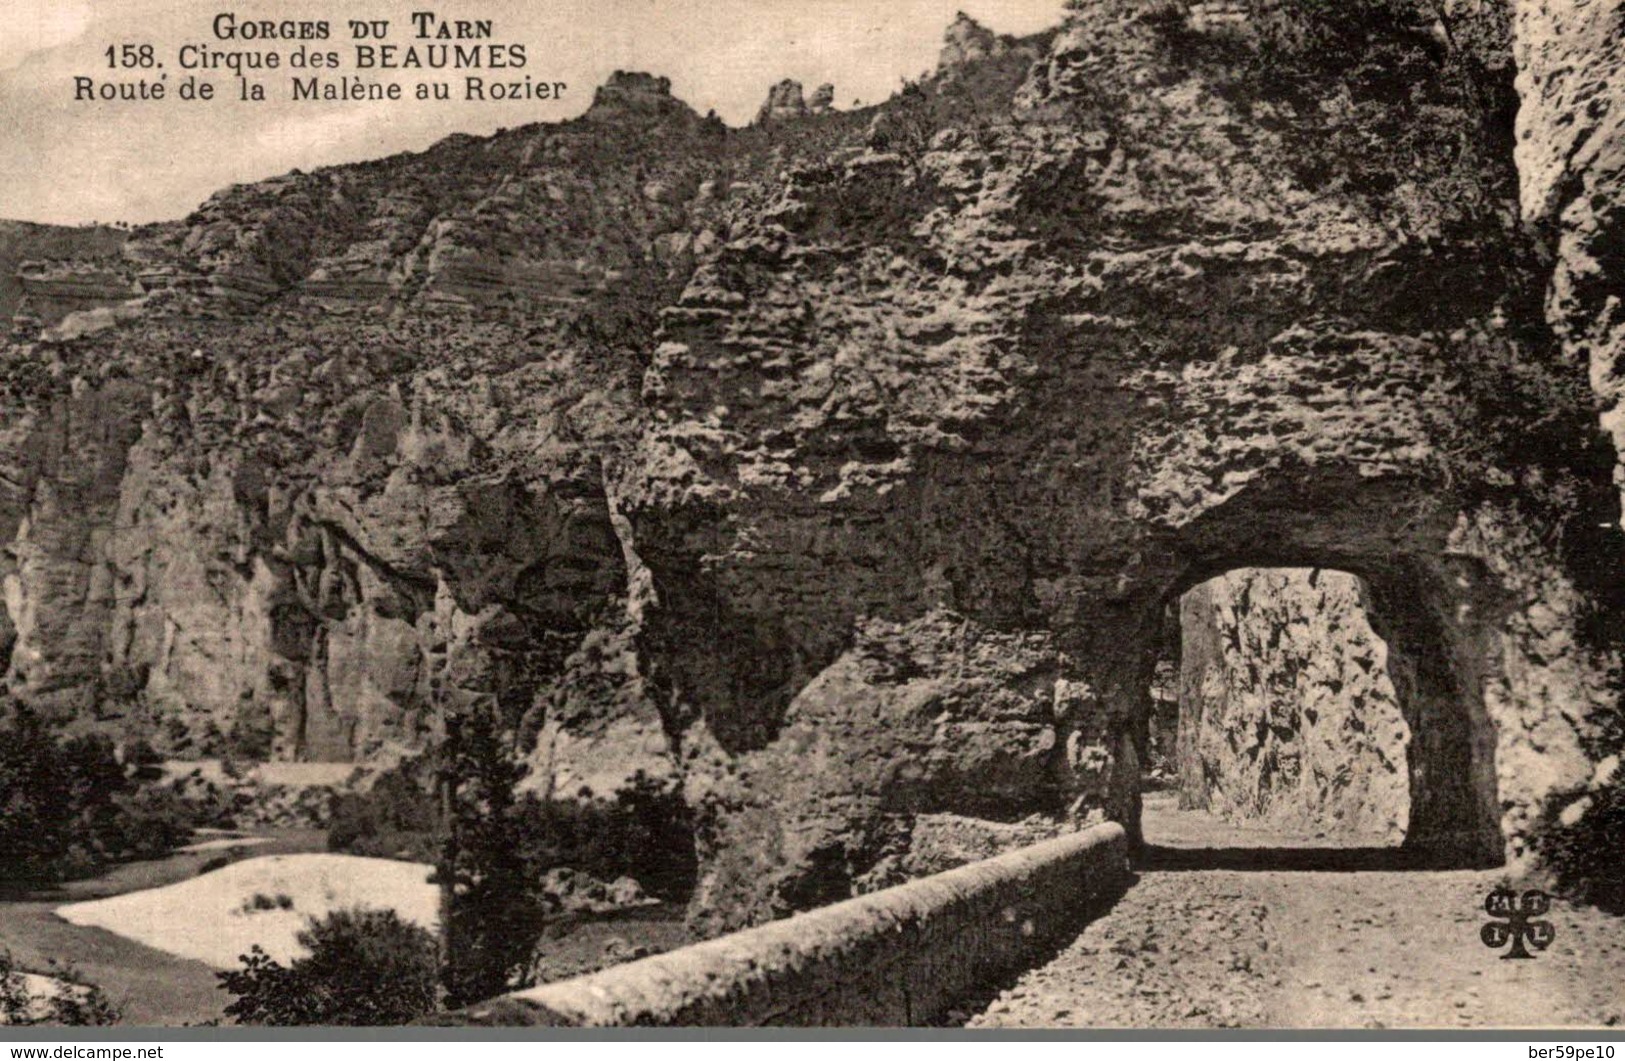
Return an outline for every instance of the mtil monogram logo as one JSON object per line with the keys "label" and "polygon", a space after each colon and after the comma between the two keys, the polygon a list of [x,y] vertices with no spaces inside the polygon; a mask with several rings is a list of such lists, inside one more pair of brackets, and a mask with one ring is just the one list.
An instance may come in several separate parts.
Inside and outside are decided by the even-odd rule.
{"label": "mtil monogram logo", "polygon": [[1555,928],[1549,921],[1537,920],[1550,910],[1550,897],[1540,890],[1526,890],[1521,895],[1505,885],[1498,887],[1487,896],[1484,904],[1486,912],[1493,918],[1502,919],[1483,925],[1480,937],[1486,946],[1496,950],[1511,944],[1509,953],[1502,955],[1502,959],[1527,959],[1535,957],[1525,946],[1525,942],[1537,951],[1544,951],[1555,939]]}

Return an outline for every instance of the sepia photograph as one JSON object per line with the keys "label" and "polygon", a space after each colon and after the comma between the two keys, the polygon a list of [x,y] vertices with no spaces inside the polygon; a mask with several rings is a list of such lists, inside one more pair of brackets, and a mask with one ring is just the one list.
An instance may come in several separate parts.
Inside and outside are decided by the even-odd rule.
{"label": "sepia photograph", "polygon": [[244,0],[10,0],[0,36],[0,1043],[365,1029],[448,1044],[585,1029],[865,1029],[983,1041],[1033,1032],[1509,1034],[1608,1045],[1625,1012],[1625,0]]}

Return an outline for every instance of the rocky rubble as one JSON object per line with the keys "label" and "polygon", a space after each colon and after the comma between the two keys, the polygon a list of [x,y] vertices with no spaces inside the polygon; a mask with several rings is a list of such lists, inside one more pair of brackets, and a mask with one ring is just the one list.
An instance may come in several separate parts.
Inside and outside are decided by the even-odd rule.
{"label": "rocky rubble", "polygon": [[560,867],[548,871],[540,885],[542,894],[547,897],[553,908],[569,913],[604,913],[625,910],[659,903],[645,894],[640,884],[631,877],[623,876],[607,883],[571,869]]}

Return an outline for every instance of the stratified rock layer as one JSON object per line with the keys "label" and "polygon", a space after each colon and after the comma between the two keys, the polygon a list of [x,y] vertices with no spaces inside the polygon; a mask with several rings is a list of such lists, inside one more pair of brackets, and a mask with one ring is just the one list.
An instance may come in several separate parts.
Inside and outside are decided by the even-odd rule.
{"label": "stratified rock layer", "polygon": [[69,227],[0,220],[0,321],[20,315],[38,323],[52,324],[66,313],[108,300],[119,301],[130,297],[133,277],[120,274],[121,250],[129,236],[126,231],[98,226]]}

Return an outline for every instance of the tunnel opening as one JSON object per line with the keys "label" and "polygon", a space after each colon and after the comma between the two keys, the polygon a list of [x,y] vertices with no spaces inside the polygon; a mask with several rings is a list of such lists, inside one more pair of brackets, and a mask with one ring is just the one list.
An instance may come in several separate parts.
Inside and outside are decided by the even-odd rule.
{"label": "tunnel opening", "polygon": [[1499,864],[1501,857],[1492,779],[1485,791],[1483,706],[1445,631],[1430,614],[1420,587],[1400,578],[1368,579],[1352,571],[1322,567],[1234,567],[1206,573],[1164,601],[1140,744],[1143,857],[1146,865],[1167,868],[1386,869]]}

